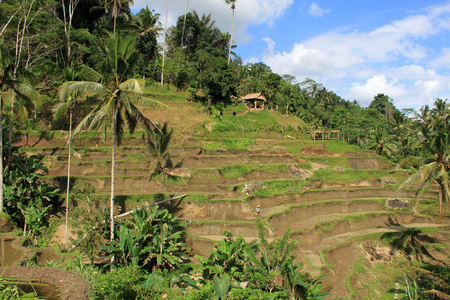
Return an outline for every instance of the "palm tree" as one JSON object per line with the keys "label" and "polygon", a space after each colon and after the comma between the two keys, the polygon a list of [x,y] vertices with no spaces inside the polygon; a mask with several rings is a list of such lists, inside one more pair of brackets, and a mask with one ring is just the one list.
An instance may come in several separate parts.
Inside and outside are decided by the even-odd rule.
{"label": "palm tree", "polygon": [[173,129],[168,129],[168,123],[164,121],[163,126],[156,122],[155,126],[156,126],[152,132],[147,132],[147,135],[145,141],[149,154],[149,156],[155,160],[155,174],[158,173],[162,174],[164,177],[164,165],[170,161],[169,149],[169,145],[172,137]]}
{"label": "palm tree", "polygon": [[145,8],[141,9],[141,11],[137,14],[135,16],[133,20],[133,24],[139,32],[139,35],[142,36],[150,32],[154,32],[158,33],[162,28],[161,29],[161,24],[159,21],[160,14],[155,12],[155,10],[150,11],[150,10],[147,5]]}
{"label": "palm tree", "polygon": [[[72,140],[73,116],[73,111],[76,104],[76,100],[79,99],[78,94],[69,95],[63,99],[60,93],[60,103],[53,108],[54,118],[58,119],[68,114],[69,112],[69,127],[68,150],[68,173],[67,177],[66,198],[66,218],[65,222],[66,228],[66,236],[65,240],[66,248],[66,252],[68,249],[68,231],[69,201],[70,184],[71,170],[71,162]],[[63,73],[66,80],[68,80],[67,84],[76,80],[79,79],[79,74],[73,69],[64,69]],[[60,90],[64,90],[64,83]]]}
{"label": "palm tree", "polygon": [[225,0],[226,4],[231,4],[232,14],[232,28],[231,32],[230,41],[228,57],[228,64],[230,63],[231,53],[231,49],[233,44],[233,40],[234,22],[234,18],[235,4],[237,0]]}
{"label": "palm tree", "polygon": [[398,150],[396,146],[392,141],[391,137],[385,134],[385,132],[379,126],[377,129],[373,131],[369,138],[369,142],[368,146],[370,150],[374,150],[378,155],[383,155],[387,157],[393,156],[392,155]]}
{"label": "palm tree", "polygon": [[113,136],[112,147],[111,186],[110,211],[110,239],[114,240],[114,198],[115,176],[116,148],[120,145],[125,123],[127,123],[129,131],[133,132],[139,123],[143,124],[148,131],[155,125],[134,105],[137,99],[141,105],[150,105],[163,106],[159,102],[143,97],[142,87],[144,83],[139,79],[130,79],[137,60],[137,52],[135,48],[135,37],[127,36],[123,38],[117,33],[110,33],[107,42],[103,45],[97,47],[102,55],[102,60],[98,71],[83,65],[84,77],[91,81],[74,81],[65,83],[61,88],[60,97],[64,102],[74,95],[95,95],[100,99],[99,103],[80,123],[73,132],[74,136],[83,129],[98,129],[100,125],[105,126],[107,120],[111,120]]}
{"label": "palm tree", "polygon": [[[425,115],[422,122],[419,125],[422,138],[422,144],[423,148],[426,152],[422,167],[402,184],[399,189],[406,188],[419,181],[419,186],[417,194],[419,196],[432,187],[433,183],[437,184],[439,188],[439,217],[442,218],[443,203],[445,199],[450,199],[450,181],[448,172],[450,169],[450,137],[447,135],[450,130],[450,113],[448,103],[438,98],[435,102],[435,108]],[[428,111],[427,106],[422,112]]]}

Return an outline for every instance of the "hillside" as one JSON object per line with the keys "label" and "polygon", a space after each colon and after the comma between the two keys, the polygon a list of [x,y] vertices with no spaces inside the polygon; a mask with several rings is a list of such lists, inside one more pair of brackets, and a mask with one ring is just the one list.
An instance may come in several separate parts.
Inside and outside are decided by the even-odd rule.
{"label": "hillside", "polygon": [[[166,168],[170,174],[179,176],[151,177],[153,162],[148,159],[143,141],[143,132],[126,135],[118,151],[116,167],[116,200],[118,211],[125,212],[137,205],[187,194],[182,200],[172,202],[166,206],[182,220],[186,220],[188,245],[195,254],[208,255],[216,241],[223,239],[225,230],[249,240],[259,238],[255,222],[257,205],[261,208],[261,216],[269,238],[281,237],[290,227],[293,239],[297,240],[295,253],[304,264],[304,269],[315,275],[325,273],[324,286],[332,296],[347,297],[362,297],[392,299],[396,281],[401,282],[402,270],[385,271],[398,264],[395,253],[383,255],[386,249],[377,239],[383,232],[402,231],[412,227],[422,228],[438,241],[437,246],[430,247],[434,255],[443,261],[449,261],[449,212],[447,207],[442,219],[437,218],[437,191],[426,194],[414,215],[415,190],[396,190],[411,172],[400,169],[372,152],[360,151],[359,147],[341,141],[312,141],[302,120],[296,117],[288,117],[274,111],[247,112],[242,105],[232,105],[224,108],[221,116],[205,115],[202,104],[186,101],[179,94],[175,100],[162,101],[168,106],[164,109],[144,109],[144,113],[154,122],[167,122],[174,130],[170,151],[172,168]],[[73,185],[78,181],[91,181],[98,195],[108,196],[110,190],[111,136],[103,140],[99,132],[84,132],[75,139],[71,171]],[[24,153],[39,153],[45,155],[48,172],[44,178],[65,191],[68,151],[65,145],[66,132],[54,132],[51,140],[32,136],[19,139],[16,144]]]}

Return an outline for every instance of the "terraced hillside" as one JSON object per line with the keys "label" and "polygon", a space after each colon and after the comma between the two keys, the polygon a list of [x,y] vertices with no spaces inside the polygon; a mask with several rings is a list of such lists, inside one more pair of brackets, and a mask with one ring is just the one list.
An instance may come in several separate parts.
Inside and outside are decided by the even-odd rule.
{"label": "terraced hillside", "polygon": [[[155,121],[169,121],[176,131],[170,152],[173,167],[167,170],[177,176],[151,179],[152,163],[148,160],[140,132],[125,139],[117,157],[116,172],[116,192],[120,211],[125,211],[140,203],[164,199],[187,193],[183,199],[167,206],[183,220],[187,220],[188,244],[195,254],[208,255],[215,241],[223,239],[224,229],[248,240],[257,239],[256,207],[260,205],[261,213],[269,239],[281,236],[289,227],[292,231],[292,238],[297,240],[296,253],[304,263],[304,268],[313,274],[326,273],[324,284],[333,296],[373,295],[379,292],[364,288],[371,283],[360,280],[354,266],[364,258],[367,248],[361,246],[367,238],[384,232],[404,230],[411,227],[435,228],[431,232],[444,241],[442,249],[448,255],[449,218],[435,218],[437,193],[429,192],[417,208],[418,215],[411,213],[415,197],[415,190],[397,191],[398,186],[410,174],[405,170],[399,170],[371,152],[362,151],[341,141],[312,141],[308,135],[295,129],[299,120],[292,117],[284,117],[276,112],[269,112],[280,125],[281,131],[247,132],[244,127],[240,133],[214,132],[214,126],[218,121],[200,113],[201,107],[194,103],[169,103],[170,109],[145,112]],[[75,152],[72,162],[73,183],[79,180],[91,181],[98,194],[108,195],[110,187],[111,148],[109,139],[103,140],[93,132],[75,139]],[[19,141],[23,151],[44,154],[47,158],[48,173],[46,179],[65,189],[67,169],[67,151],[62,137],[49,140],[31,139]],[[390,285],[380,287],[388,290]]]}

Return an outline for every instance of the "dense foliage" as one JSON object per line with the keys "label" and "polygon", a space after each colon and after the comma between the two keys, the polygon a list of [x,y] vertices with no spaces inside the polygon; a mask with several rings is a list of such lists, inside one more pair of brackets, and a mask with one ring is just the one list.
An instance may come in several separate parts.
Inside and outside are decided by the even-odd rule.
{"label": "dense foliage", "polygon": [[[36,129],[68,129],[64,121],[53,120],[52,113],[57,117],[78,109],[74,120],[70,117],[69,127],[75,126],[75,134],[86,128],[94,129],[111,127],[113,134],[111,176],[111,200],[109,209],[97,198],[91,197],[92,189],[79,183],[72,201],[84,203],[73,210],[75,220],[72,224],[78,248],[93,265],[98,255],[109,255],[112,264],[102,268],[86,267],[94,286],[93,298],[98,299],[159,299],[163,293],[170,299],[259,299],[323,299],[320,278],[313,278],[300,270],[301,265],[292,253],[295,245],[290,239],[290,231],[269,243],[262,222],[258,219],[259,242],[248,243],[242,238],[233,238],[231,233],[213,250],[208,258],[198,257],[201,270],[194,272],[190,263],[182,224],[165,209],[134,209],[130,219],[115,226],[114,203],[115,152],[126,128],[133,132],[140,123],[147,131],[146,142],[152,160],[156,161],[155,172],[164,175],[164,166],[171,164],[168,152],[172,131],[166,124],[154,124],[139,109],[145,105],[159,105],[144,94],[144,88],[161,82],[191,94],[189,100],[203,102],[206,113],[213,114],[218,120],[210,130],[215,134],[244,131],[251,133],[265,131],[284,133],[284,128],[264,111],[257,122],[253,113],[242,116],[222,116],[222,111],[248,93],[262,92],[268,100],[266,108],[300,118],[309,125],[304,132],[321,129],[339,130],[347,143],[357,145],[364,150],[372,150],[405,168],[413,168],[413,175],[401,188],[419,183],[419,194],[437,183],[440,193],[440,216],[444,202],[450,198],[449,161],[450,108],[446,101],[437,99],[433,108],[426,106],[419,111],[396,109],[393,98],[378,93],[368,107],[362,107],[357,100],[346,100],[308,77],[300,82],[292,75],[275,73],[264,63],[245,63],[232,51],[235,47],[231,34],[219,31],[210,15],[199,15],[194,11],[179,17],[175,25],[162,33],[158,13],[147,7],[134,16],[129,9],[131,1],[67,0],[60,2],[50,0],[3,0],[0,12],[0,93],[2,173],[0,205],[37,245],[39,236],[45,231],[50,212],[60,206],[58,191],[40,179],[43,169],[42,158],[21,156],[14,152],[12,145],[14,131]],[[406,254],[416,249],[405,241],[415,241],[412,234],[396,240]],[[422,288],[428,291],[435,291],[429,280]],[[164,48],[157,42],[161,34],[167,42]],[[235,14],[234,0],[227,0]],[[448,281],[448,272],[438,278]],[[448,285],[441,289],[448,293]]]}

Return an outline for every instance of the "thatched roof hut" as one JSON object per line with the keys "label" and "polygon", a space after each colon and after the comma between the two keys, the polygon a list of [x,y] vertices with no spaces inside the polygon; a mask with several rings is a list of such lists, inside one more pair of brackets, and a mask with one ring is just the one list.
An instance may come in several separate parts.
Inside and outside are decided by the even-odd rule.
{"label": "thatched roof hut", "polygon": [[253,94],[249,94],[241,98],[242,101],[245,102],[245,103],[249,109],[258,110],[260,110],[264,109],[264,105],[267,104],[267,100],[263,94],[261,93],[251,93]]}

